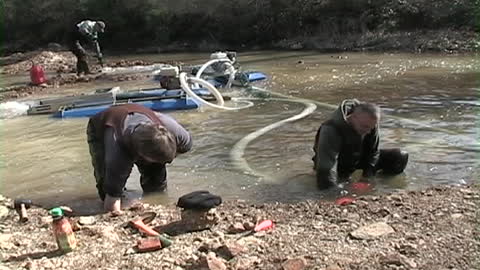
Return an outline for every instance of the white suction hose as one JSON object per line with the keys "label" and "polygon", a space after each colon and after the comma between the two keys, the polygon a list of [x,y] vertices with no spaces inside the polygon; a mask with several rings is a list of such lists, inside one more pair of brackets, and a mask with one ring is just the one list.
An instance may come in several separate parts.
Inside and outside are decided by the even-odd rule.
{"label": "white suction hose", "polygon": [[[244,154],[248,144],[260,136],[289,122],[301,119],[314,112],[318,104],[319,105],[331,109],[336,109],[338,106],[309,99],[297,98],[263,89],[262,88],[252,87],[252,89],[264,92],[281,97],[281,99],[277,98],[260,99],[263,100],[275,100],[302,103],[307,107],[299,114],[272,124],[257,130],[249,134],[244,137],[234,145],[230,153],[234,166],[244,173],[264,178],[268,178],[268,176],[252,169],[244,158]],[[446,133],[459,135],[459,133],[445,129],[434,127],[430,125],[409,119],[391,116],[390,117],[403,121]],[[480,143],[476,142],[476,146]]]}
{"label": "white suction hose", "polygon": [[[236,71],[231,60],[230,60],[226,58],[224,59],[214,59],[207,62],[198,70],[195,76],[195,77],[200,79],[202,74],[205,70],[208,67],[213,64],[218,62],[222,62],[226,65],[228,66],[229,74],[229,79],[226,85],[226,88],[231,88],[231,86],[234,80]],[[199,88],[198,83],[197,85],[196,83],[195,88]]]}
{"label": "white suction hose", "polygon": [[[179,76],[181,86],[183,90],[197,102],[201,104],[206,105],[213,108],[225,110],[235,110],[244,109],[253,106],[253,103],[249,102],[244,106],[236,107],[228,107],[224,106],[224,100],[221,94],[212,84],[207,81],[200,78],[192,77],[187,77],[186,73],[182,72]],[[205,100],[198,96],[190,87],[188,81],[194,82],[203,86],[213,94],[216,99],[218,104],[215,104]]]}
{"label": "white suction hose", "polygon": [[112,94],[113,101],[113,105],[116,105],[118,91],[119,93],[121,90],[122,89],[118,86],[115,87],[111,88],[108,92]]}
{"label": "white suction hose", "polygon": [[305,105],[305,109],[300,113],[291,117],[279,121],[264,127],[253,132],[244,137],[234,145],[230,153],[232,159],[234,164],[238,169],[244,173],[266,178],[266,176],[252,169],[247,162],[244,157],[245,150],[249,143],[257,138],[274,129],[282,126],[287,123],[301,119],[311,114],[316,110],[317,106],[312,102],[303,99],[291,98],[287,99],[271,98],[266,99],[256,98],[244,98],[250,100],[269,100],[291,102],[300,103]]}

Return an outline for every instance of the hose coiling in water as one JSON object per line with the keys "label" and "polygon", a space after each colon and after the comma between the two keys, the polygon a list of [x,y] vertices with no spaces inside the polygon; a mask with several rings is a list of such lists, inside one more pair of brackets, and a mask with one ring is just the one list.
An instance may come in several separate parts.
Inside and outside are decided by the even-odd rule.
{"label": "hose coiling in water", "polygon": [[[224,106],[224,101],[223,97],[219,91],[212,84],[207,81],[200,78],[194,77],[187,77],[186,73],[182,72],[179,76],[181,86],[183,90],[197,102],[199,103],[213,108],[225,110],[238,110],[247,108],[253,106],[253,102],[246,102],[247,104],[243,106],[237,107],[230,107]],[[188,81],[190,81],[203,86],[213,94],[217,101],[217,104],[212,103],[203,99],[196,94],[190,87]]]}
{"label": "hose coiling in water", "polygon": [[[231,88],[233,82],[235,78],[236,71],[231,60],[230,60],[226,58],[224,59],[214,59],[207,62],[199,69],[195,76],[196,78],[201,79],[201,76],[205,69],[211,65],[218,62],[222,62],[226,65],[227,65],[229,72],[229,79],[226,85],[226,88]],[[196,88],[199,88],[198,84],[194,84]]]}
{"label": "hose coiling in water", "polygon": [[[280,101],[300,103],[305,105],[305,109],[300,113],[291,117],[279,121],[264,127],[253,132],[244,137],[234,145],[230,153],[232,159],[235,166],[244,173],[262,177],[266,176],[257,172],[251,168],[247,162],[244,157],[245,150],[249,143],[257,138],[274,129],[282,126],[287,123],[295,121],[303,118],[311,114],[316,110],[317,106],[312,102],[306,100],[295,98],[291,98],[287,99],[283,98],[269,98],[267,100]],[[248,100],[265,100],[260,98],[242,98],[241,100],[247,99]]]}
{"label": "hose coiling in water", "polygon": [[[308,99],[296,98],[290,96],[260,88],[252,87],[253,90],[255,90],[277,96],[282,98],[268,98],[262,100],[274,100],[292,102],[302,103],[306,105],[306,108],[299,114],[272,124],[251,133],[244,137],[234,145],[230,153],[234,166],[244,173],[260,177],[266,178],[266,175],[258,172],[251,168],[244,157],[245,150],[249,143],[264,134],[289,122],[301,119],[314,112],[317,106],[317,105],[331,109],[336,109],[337,106],[330,104]],[[399,120],[426,127],[435,130],[445,132],[452,135],[455,132],[434,127],[412,120],[400,117],[390,116]]]}

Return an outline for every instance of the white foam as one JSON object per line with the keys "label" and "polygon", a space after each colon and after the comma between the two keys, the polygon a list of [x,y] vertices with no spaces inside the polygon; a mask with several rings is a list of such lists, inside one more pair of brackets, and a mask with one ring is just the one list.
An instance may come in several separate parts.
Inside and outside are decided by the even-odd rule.
{"label": "white foam", "polygon": [[28,110],[31,107],[26,103],[19,102],[13,101],[7,101],[9,102],[0,103],[0,119],[5,119],[12,118],[23,115],[26,115]]}

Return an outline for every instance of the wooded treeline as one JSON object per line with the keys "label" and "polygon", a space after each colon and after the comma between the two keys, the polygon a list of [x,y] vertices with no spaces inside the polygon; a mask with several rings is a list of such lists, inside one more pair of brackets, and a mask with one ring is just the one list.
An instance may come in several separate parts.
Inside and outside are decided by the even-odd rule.
{"label": "wooded treeline", "polygon": [[316,40],[341,39],[347,36],[369,33],[390,33],[398,31],[411,31],[441,29],[446,29],[474,31],[477,26],[480,0],[277,0],[86,0],[0,0],[2,37],[2,48],[7,51],[16,50],[29,50],[55,43],[65,44],[68,32],[74,24],[84,19],[101,19],[107,23],[106,31],[101,37],[101,44],[106,48],[112,50],[123,50],[135,48],[159,47],[177,44],[198,48],[198,44],[205,43],[234,48],[271,47],[284,40],[316,38]]}

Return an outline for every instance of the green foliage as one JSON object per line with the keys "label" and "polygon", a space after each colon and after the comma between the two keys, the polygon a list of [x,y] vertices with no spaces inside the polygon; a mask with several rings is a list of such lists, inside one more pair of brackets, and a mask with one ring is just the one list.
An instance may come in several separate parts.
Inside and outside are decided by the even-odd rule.
{"label": "green foliage", "polygon": [[480,28],[480,0],[283,0],[100,0],[7,0],[0,0],[2,16],[0,26],[7,30],[2,32],[2,46],[6,45],[12,49],[32,49],[52,42],[65,43],[68,31],[77,23],[83,19],[102,20],[107,24],[106,31],[101,37],[101,43],[103,47],[111,50],[150,46],[160,46],[178,43],[194,44],[203,42],[236,48],[243,46],[273,44],[282,40],[302,37],[317,36],[333,39],[338,36],[364,33],[370,31],[397,31],[421,29],[458,28]]}

